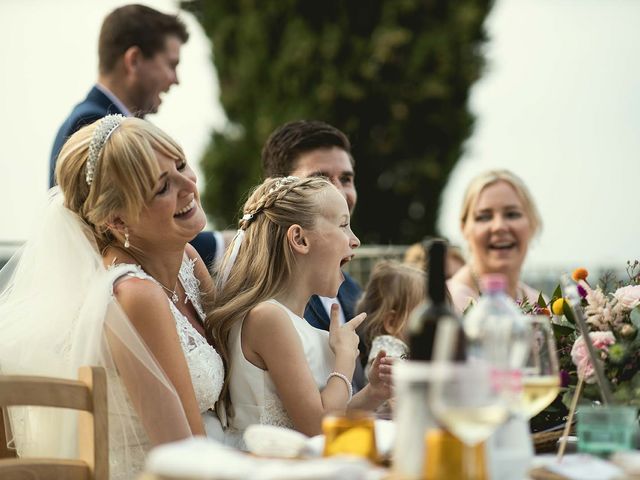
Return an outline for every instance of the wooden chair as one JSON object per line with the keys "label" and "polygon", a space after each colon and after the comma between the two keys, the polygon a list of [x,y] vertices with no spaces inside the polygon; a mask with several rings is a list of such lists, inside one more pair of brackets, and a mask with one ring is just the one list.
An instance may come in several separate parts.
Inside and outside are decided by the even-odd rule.
{"label": "wooden chair", "polygon": [[[0,407],[0,459],[7,458],[13,458],[17,456],[15,450],[7,448],[7,438],[6,434],[7,428],[5,428],[4,418],[8,418],[6,408]],[[6,427],[9,426],[7,422]]]}
{"label": "wooden chair", "polygon": [[[108,449],[108,421],[106,373],[103,367],[80,367],[79,372],[79,380],[70,380],[47,377],[25,376],[0,376],[0,407],[17,406],[45,406],[80,410],[78,422],[78,459],[22,458],[5,458],[11,455],[12,450],[0,449],[0,456],[4,454],[4,458],[0,458],[0,477],[4,480],[34,479],[43,480],[63,479],[74,480],[108,480],[109,474]],[[4,437],[4,429],[1,424],[2,417],[0,413],[0,437]]]}

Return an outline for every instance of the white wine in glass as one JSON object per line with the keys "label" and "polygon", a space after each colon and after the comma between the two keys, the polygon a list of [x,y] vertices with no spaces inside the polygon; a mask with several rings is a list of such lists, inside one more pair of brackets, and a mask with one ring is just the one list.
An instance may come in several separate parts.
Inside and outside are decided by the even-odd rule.
{"label": "white wine in glass", "polygon": [[429,407],[437,421],[468,446],[473,446],[487,439],[508,417],[509,411],[499,386],[494,380],[492,368],[485,362],[481,361],[465,364],[441,364],[437,366],[442,369],[441,375],[431,386],[429,398]]}
{"label": "white wine in glass", "polygon": [[559,393],[560,385],[559,376],[549,375],[541,376],[525,376],[523,380],[522,407],[525,414],[530,418],[534,417],[552,403]]}
{"label": "white wine in glass", "polygon": [[508,409],[502,405],[490,405],[488,406],[460,407],[453,407],[444,409],[438,417],[439,421],[454,435],[464,443],[469,446],[474,446],[479,443],[486,440],[508,417]]}
{"label": "white wine in glass", "polygon": [[427,399],[430,411],[438,422],[465,445],[463,457],[463,475],[459,478],[470,479],[486,479],[486,471],[478,470],[476,446],[487,439],[502,424],[508,419],[509,411],[501,390],[503,382],[496,381],[495,370],[489,363],[481,359],[475,359],[464,363],[434,363],[440,373],[434,376]]}
{"label": "white wine in glass", "polygon": [[528,359],[523,369],[521,407],[523,414],[531,418],[538,414],[553,402],[559,393],[560,381],[556,345],[549,317],[542,316],[533,316],[527,318],[530,325],[530,347]]}

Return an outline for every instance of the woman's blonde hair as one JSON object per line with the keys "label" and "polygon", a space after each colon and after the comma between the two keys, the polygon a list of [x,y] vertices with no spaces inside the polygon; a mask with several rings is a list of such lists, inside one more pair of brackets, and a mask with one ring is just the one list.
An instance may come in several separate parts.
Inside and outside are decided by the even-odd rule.
{"label": "woman's blonde hair", "polygon": [[356,307],[356,313],[367,312],[367,317],[358,330],[369,352],[374,337],[388,333],[385,327],[385,318],[387,314],[393,311],[397,330],[402,328],[412,310],[422,301],[426,298],[426,277],[424,271],[413,266],[390,260],[382,260],[374,266],[364,293]]}
{"label": "woman's blonde hair", "polygon": [[480,174],[471,181],[465,193],[460,217],[461,225],[463,231],[469,216],[473,210],[481,193],[485,188],[502,180],[511,186],[522,203],[525,214],[529,220],[533,236],[542,226],[542,221],[532,197],[528,189],[522,180],[516,175],[508,170],[491,170]]}
{"label": "woman's blonde hair", "polygon": [[65,206],[77,214],[92,227],[98,246],[101,250],[115,239],[107,226],[116,216],[124,216],[135,221],[153,195],[160,173],[156,152],[163,154],[172,159],[185,160],[184,153],[177,143],[153,124],[138,118],[125,118],[110,135],[98,155],[91,185],[86,182],[86,166],[89,154],[89,146],[95,131],[101,120],[84,127],[72,135],[65,143],[59,155],[56,168],[56,180],[65,198]]}
{"label": "woman's blonde hair", "polygon": [[[226,282],[221,288],[215,299],[206,299],[211,309],[205,321],[206,333],[214,340],[225,365],[225,380],[220,398],[226,406],[228,415],[233,415],[228,388],[228,373],[231,369],[228,340],[232,327],[243,320],[251,309],[261,302],[279,295],[289,284],[296,259],[287,238],[287,232],[290,226],[296,224],[306,229],[313,229],[319,216],[323,210],[323,193],[334,187],[329,181],[321,177],[312,177],[301,179],[294,177],[267,178],[253,190],[243,208],[243,216],[238,227],[246,232]],[[233,242],[227,250],[218,272],[224,271],[233,247]]]}

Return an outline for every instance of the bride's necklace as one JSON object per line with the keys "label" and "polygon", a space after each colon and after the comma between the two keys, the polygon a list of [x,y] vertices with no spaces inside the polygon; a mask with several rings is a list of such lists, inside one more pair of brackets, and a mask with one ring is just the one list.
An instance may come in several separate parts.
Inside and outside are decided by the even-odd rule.
{"label": "bride's necklace", "polygon": [[175,305],[177,305],[179,301],[179,297],[177,293],[178,285],[178,280],[177,278],[176,283],[173,290],[170,289],[158,280],[154,278],[157,283],[164,289],[169,293],[171,294],[170,299]]}
{"label": "bride's necklace", "polygon": [[[177,278],[175,284],[174,289],[171,289],[166,286],[156,278],[152,277],[155,281],[159,285],[166,291],[171,294],[169,298],[176,306],[179,301],[179,296],[177,292],[178,288],[179,278]],[[144,270],[144,268],[142,268],[142,264],[136,256],[129,250],[125,250],[126,253],[133,258],[137,262],[138,266]],[[112,245],[116,248],[123,250],[117,245]],[[102,251],[104,252],[108,246]],[[115,263],[115,257],[114,260]]]}

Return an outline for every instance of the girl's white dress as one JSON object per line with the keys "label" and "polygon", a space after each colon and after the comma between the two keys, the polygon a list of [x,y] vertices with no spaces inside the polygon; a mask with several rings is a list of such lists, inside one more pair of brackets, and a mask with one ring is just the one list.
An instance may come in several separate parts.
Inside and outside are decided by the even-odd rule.
{"label": "girl's white dress", "polygon": [[[241,334],[243,322],[239,322],[231,328],[229,339],[230,361],[230,396],[235,415],[229,419],[229,427],[240,435],[250,424],[263,424],[295,428],[279,397],[274,384],[268,371],[263,370],[249,362],[244,356],[241,346]],[[328,332],[309,325],[305,319],[297,315],[273,298],[267,302],[277,305],[287,313],[300,338],[308,364],[318,389],[322,390],[325,386],[329,375],[333,370],[335,356],[329,345]]]}

